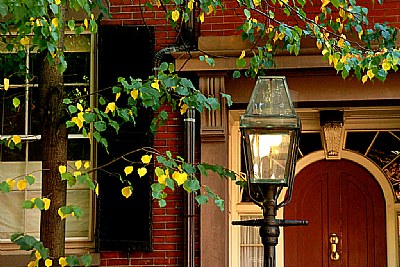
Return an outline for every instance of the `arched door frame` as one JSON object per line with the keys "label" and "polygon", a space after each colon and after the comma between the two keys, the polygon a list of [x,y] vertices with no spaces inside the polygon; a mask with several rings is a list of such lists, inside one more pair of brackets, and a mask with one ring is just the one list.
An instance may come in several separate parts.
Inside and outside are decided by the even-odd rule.
{"label": "arched door frame", "polygon": [[[354,162],[364,167],[376,179],[382,190],[385,199],[386,207],[386,222],[387,244],[387,259],[388,267],[397,267],[399,263],[399,239],[398,220],[397,213],[400,212],[400,203],[396,203],[392,188],[385,175],[377,165],[364,156],[354,152],[346,150],[341,151],[341,158]],[[309,165],[317,161],[325,159],[325,155],[323,150],[312,153],[300,159],[296,165],[296,175]],[[283,240],[283,230],[279,242],[283,245],[278,247],[280,258],[278,261],[283,263],[284,259]],[[280,209],[278,213],[278,217],[283,217],[284,209]],[[304,218],[290,218],[293,219],[306,219]]]}

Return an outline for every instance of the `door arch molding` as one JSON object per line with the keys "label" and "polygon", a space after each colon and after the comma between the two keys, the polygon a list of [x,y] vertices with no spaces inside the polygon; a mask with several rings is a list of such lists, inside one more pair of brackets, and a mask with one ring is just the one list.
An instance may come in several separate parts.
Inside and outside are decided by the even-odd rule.
{"label": "door arch molding", "polygon": [[[385,199],[386,207],[386,228],[387,238],[386,236],[387,244],[387,259],[388,267],[397,267],[399,263],[399,238],[397,213],[400,211],[400,204],[395,202],[395,199],[392,187],[379,167],[367,158],[360,154],[346,150],[341,151],[341,158],[354,162],[362,166],[376,179],[382,190]],[[298,161],[296,165],[296,175],[309,165],[317,161],[326,159],[323,149],[309,154]],[[278,211],[278,215],[283,216],[284,212],[284,208]],[[282,256],[281,260],[284,260],[283,250],[279,249]],[[283,240],[283,235],[280,240]]]}

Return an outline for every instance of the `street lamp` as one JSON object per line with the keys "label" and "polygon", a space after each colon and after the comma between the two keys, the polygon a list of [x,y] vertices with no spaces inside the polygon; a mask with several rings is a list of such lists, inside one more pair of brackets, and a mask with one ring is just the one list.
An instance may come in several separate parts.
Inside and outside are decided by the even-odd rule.
{"label": "street lamp", "polygon": [[[278,243],[279,232],[279,226],[300,225],[307,225],[307,221],[275,219],[278,209],[290,202],[291,198],[301,125],[300,119],[297,115],[290,97],[285,77],[281,76],[264,76],[258,78],[249,102],[245,115],[241,117],[240,125],[247,172],[247,185],[250,199],[263,210],[263,219],[233,222],[234,225],[255,226],[260,226],[260,234],[264,248],[264,267],[275,267],[275,247]],[[284,187],[288,187],[287,193],[283,201],[278,204],[277,200]]]}

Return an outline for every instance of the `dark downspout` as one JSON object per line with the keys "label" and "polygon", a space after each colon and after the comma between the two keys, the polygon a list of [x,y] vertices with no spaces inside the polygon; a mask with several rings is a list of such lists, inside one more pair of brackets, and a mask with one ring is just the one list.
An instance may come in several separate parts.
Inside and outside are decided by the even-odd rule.
{"label": "dark downspout", "polygon": [[[185,241],[184,262],[184,267],[195,267],[195,201],[193,193],[186,193],[185,202]],[[184,133],[185,158],[188,163],[194,163],[195,159],[195,109],[192,108],[187,110],[186,115],[184,121],[185,132]]]}

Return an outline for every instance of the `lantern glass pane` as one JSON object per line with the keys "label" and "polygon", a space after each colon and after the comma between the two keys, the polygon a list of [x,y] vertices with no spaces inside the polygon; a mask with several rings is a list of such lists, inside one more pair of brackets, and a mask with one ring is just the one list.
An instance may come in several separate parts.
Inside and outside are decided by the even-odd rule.
{"label": "lantern glass pane", "polygon": [[289,158],[290,138],[290,132],[285,133],[262,134],[254,133],[249,135],[250,148],[252,160],[250,161],[253,165],[253,172],[250,179],[250,183],[286,183],[287,176],[285,172],[288,158]]}

